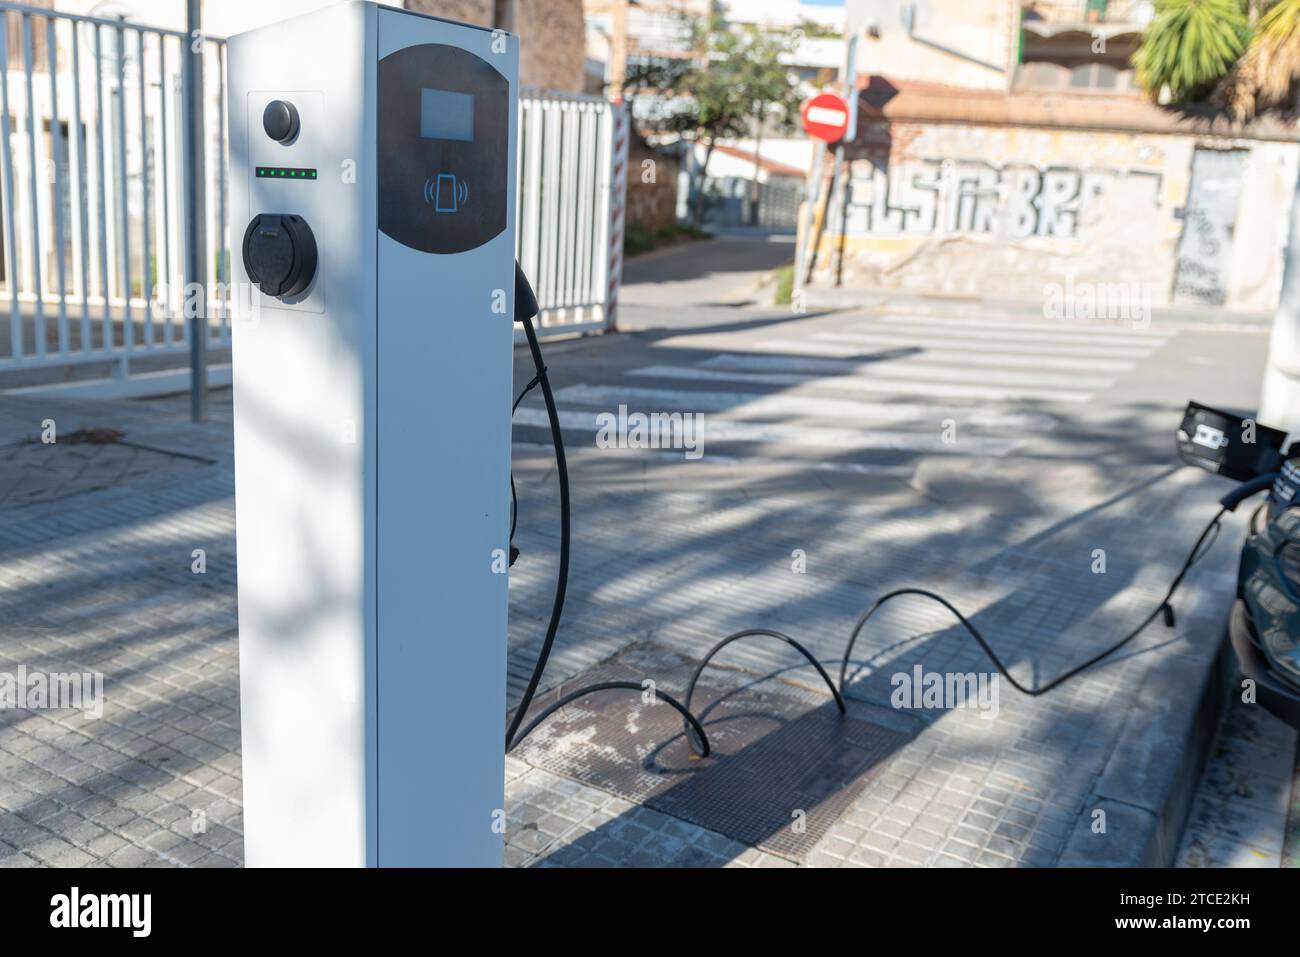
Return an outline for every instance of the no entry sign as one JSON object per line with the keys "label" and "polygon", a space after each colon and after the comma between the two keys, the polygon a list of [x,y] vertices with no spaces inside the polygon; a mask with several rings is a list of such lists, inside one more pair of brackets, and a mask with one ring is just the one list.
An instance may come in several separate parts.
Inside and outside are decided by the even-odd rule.
{"label": "no entry sign", "polygon": [[811,136],[829,143],[835,143],[843,139],[849,124],[849,111],[846,102],[839,94],[832,92],[822,92],[805,103],[802,109],[803,129]]}

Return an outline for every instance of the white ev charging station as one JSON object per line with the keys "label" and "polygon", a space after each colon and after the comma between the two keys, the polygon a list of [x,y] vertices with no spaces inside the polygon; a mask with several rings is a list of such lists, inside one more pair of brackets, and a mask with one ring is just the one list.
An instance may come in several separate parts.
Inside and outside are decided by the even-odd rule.
{"label": "white ev charging station", "polygon": [[515,36],[368,3],[344,3],[229,40],[231,218],[236,306],[233,353],[241,712],[246,861],[251,865],[500,865],[502,856],[507,602],[507,576],[498,557],[508,546],[518,41]]}

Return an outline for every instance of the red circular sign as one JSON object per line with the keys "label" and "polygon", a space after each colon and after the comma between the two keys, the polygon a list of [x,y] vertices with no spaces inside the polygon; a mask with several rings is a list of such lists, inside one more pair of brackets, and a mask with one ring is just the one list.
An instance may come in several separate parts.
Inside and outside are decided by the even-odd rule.
{"label": "red circular sign", "polygon": [[822,92],[805,103],[802,109],[803,128],[811,136],[829,143],[839,142],[844,136],[849,126],[849,114],[848,107],[843,97],[833,92]]}

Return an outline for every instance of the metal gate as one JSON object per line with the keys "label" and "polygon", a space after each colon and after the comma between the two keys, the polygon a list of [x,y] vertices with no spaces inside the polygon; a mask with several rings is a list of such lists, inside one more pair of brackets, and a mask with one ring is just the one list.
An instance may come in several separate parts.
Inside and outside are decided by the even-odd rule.
{"label": "metal gate", "polygon": [[[56,390],[81,395],[150,394],[188,388],[189,316],[205,316],[210,385],[228,383],[231,308],[225,40],[202,38],[205,102],[206,278],[201,288],[184,288],[185,198],[192,176],[184,158],[184,32],[0,1],[0,310],[8,311],[8,336],[0,318],[0,390]],[[621,268],[628,132],[627,110],[600,97],[527,92],[521,97],[519,121],[518,255],[538,294],[542,337],[596,331],[613,327]]]}
{"label": "metal gate", "polygon": [[540,335],[556,335],[613,328],[621,278],[629,123],[628,110],[601,97],[529,92],[521,96],[519,124],[518,257],[534,286],[542,309]]}

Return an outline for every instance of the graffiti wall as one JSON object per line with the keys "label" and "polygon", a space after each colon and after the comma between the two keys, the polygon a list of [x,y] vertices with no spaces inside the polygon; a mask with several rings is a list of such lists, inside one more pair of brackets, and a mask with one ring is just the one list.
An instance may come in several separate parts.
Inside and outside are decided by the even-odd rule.
{"label": "graffiti wall", "polygon": [[[827,233],[837,238],[823,247],[822,263],[829,269],[839,254],[838,233],[845,226],[845,281],[869,286],[984,297],[1037,298],[1045,285],[1070,281],[1131,283],[1151,290],[1156,305],[1195,301],[1251,309],[1273,309],[1280,288],[1282,253],[1300,149],[1295,143],[1208,143],[1191,136],[935,124],[880,123],[865,129],[850,159],[847,195],[838,193],[829,212]],[[1212,213],[1220,240],[1214,256],[1190,257],[1185,224],[1204,223],[1207,188],[1192,186],[1197,171],[1224,166],[1205,161],[1206,149],[1231,150],[1238,159],[1240,201],[1225,202],[1221,188]],[[1179,260],[1200,271],[1194,280]]]}
{"label": "graffiti wall", "polygon": [[1013,240],[1040,237],[1071,239],[1078,237],[1080,219],[1102,204],[1119,179],[1136,188],[1128,191],[1127,202],[1150,213],[1159,205],[1161,177],[1159,170],[1119,170],[1060,165],[1040,168],[1021,163],[998,166],[986,162],[930,157],[886,167],[857,163],[850,184],[848,219],[850,232],[883,235],[909,234],[913,235],[954,234],[1002,235]]}

